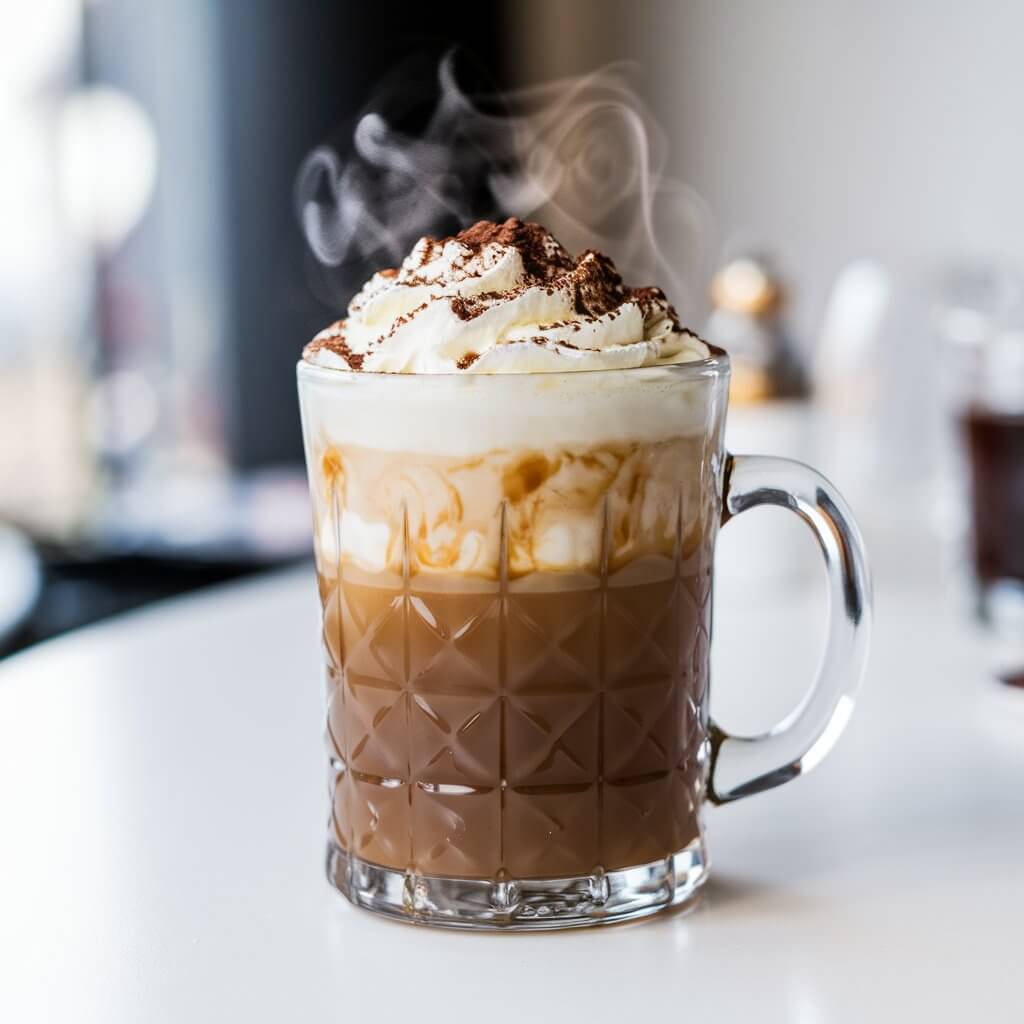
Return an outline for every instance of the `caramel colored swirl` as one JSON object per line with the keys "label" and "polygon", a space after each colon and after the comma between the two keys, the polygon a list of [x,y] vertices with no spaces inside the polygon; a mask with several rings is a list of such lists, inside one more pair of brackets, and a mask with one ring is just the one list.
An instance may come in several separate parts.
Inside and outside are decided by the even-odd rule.
{"label": "caramel colored swirl", "polygon": [[334,571],[337,563],[351,563],[369,571],[402,572],[406,564],[413,573],[451,572],[494,579],[504,570],[512,578],[539,570],[597,570],[603,566],[614,569],[646,554],[681,554],[693,551],[707,527],[699,480],[680,478],[679,466],[695,464],[694,440],[677,439],[653,444],[617,444],[552,450],[494,451],[477,458],[419,457],[358,447],[328,448],[319,457],[320,508],[338,510],[339,522],[321,522],[317,547],[324,571]]}
{"label": "caramel colored swirl", "polygon": [[522,373],[634,367],[707,358],[707,345],[679,325],[678,317],[659,288],[626,288],[610,258],[590,249],[574,259],[542,226],[511,219],[501,224],[481,222],[449,239],[422,238],[399,268],[376,273],[349,304],[348,316],[319,333],[303,352],[305,360],[326,367],[396,373]]}

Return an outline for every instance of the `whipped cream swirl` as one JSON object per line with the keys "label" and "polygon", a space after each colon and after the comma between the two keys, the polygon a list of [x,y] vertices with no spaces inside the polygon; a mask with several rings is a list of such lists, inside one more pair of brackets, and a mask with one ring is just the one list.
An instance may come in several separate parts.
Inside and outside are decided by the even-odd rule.
{"label": "whipped cream swirl", "polygon": [[707,345],[680,325],[676,314],[660,288],[626,288],[611,259],[590,249],[575,259],[542,226],[511,219],[501,224],[481,222],[449,239],[422,238],[399,268],[377,272],[349,304],[348,316],[320,332],[304,349],[304,360],[325,367],[388,373],[518,373],[623,368],[697,360],[709,356]]}

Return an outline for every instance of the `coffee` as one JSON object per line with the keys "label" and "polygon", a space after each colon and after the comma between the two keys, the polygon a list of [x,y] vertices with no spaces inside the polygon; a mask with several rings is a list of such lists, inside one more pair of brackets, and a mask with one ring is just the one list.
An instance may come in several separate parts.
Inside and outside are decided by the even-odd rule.
{"label": "coffee", "polygon": [[[707,698],[712,552],[721,512],[723,412],[727,379],[705,344],[682,329],[657,289],[627,289],[606,258],[591,251],[574,260],[542,228],[513,222],[480,226],[441,243],[424,240],[398,271],[376,275],[350,306],[348,316],[308,345],[299,377],[307,460],[310,473],[328,691],[327,738],[331,769],[329,876],[348,896],[385,909],[416,905],[434,917],[491,920],[504,899],[509,920],[533,913],[585,918],[598,905],[623,913],[688,897],[704,876],[701,808],[709,756]],[[688,360],[704,367],[691,375],[672,372]]]}
{"label": "coffee", "polygon": [[706,738],[703,698],[707,684],[709,553],[704,547],[685,560],[650,555],[607,575],[532,573],[514,580],[481,581],[344,572],[341,578],[320,577],[325,606],[324,641],[329,660],[328,735],[334,773],[333,838],[340,848],[374,864],[431,875],[494,879],[585,875],[665,859],[698,838]]}
{"label": "coffee", "polygon": [[964,419],[970,474],[974,561],[979,582],[983,585],[1004,581],[1014,581],[1024,587],[1024,413],[1004,413],[975,408],[968,411]]}
{"label": "coffee", "polygon": [[316,530],[329,685],[328,739],[334,775],[332,838],[340,849],[374,865],[430,875],[490,879],[587,875],[665,859],[699,839],[698,809],[703,788],[711,552],[716,527],[711,502],[702,494],[705,441],[682,437],[659,441],[491,450],[470,457],[372,450],[364,446],[331,444],[313,456],[323,517]]}
{"label": "coffee", "polygon": [[[864,659],[868,583],[862,547],[841,497],[812,469],[779,459],[727,457],[722,446],[729,360],[684,329],[659,289],[626,287],[608,258],[590,249],[574,259],[543,227],[514,221],[478,224],[452,239],[422,239],[400,267],[376,273],[338,321],[307,345],[297,373],[312,497],[325,656],[331,803],[327,865],[330,882],[361,907],[407,920],[470,928],[566,928],[632,918],[692,902],[708,874],[700,806],[745,797],[795,778],[835,740],[845,723]],[[829,650],[809,699],[766,737],[734,738],[707,717],[712,554],[720,520],[760,504],[798,508],[822,544],[835,609]],[[714,781],[724,763],[728,787]]]}

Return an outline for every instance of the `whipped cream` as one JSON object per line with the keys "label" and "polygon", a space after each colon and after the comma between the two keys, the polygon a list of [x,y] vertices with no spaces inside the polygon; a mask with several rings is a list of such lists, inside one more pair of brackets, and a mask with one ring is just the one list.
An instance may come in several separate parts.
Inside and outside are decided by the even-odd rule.
{"label": "whipped cream", "polygon": [[433,374],[460,372],[480,374],[552,372],[638,367],[707,359],[708,345],[680,325],[677,316],[660,288],[626,288],[610,259],[591,249],[575,259],[541,226],[511,219],[500,225],[483,221],[450,239],[421,238],[400,268],[377,272],[349,304],[348,315],[318,334],[303,352],[305,361],[328,368],[388,373]]}

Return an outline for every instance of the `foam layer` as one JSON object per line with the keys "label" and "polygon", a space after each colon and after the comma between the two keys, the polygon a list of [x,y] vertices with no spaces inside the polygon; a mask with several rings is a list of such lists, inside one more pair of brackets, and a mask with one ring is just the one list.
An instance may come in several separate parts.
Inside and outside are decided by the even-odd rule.
{"label": "foam layer", "polygon": [[415,376],[342,373],[302,363],[298,367],[305,436],[320,445],[358,445],[385,451],[457,456],[469,456],[495,450],[546,449],[554,443],[572,447],[633,441],[644,443],[702,434],[714,415],[708,377],[721,372],[721,365],[713,362],[706,367],[654,367],[615,372],[486,376],[464,374]]}

